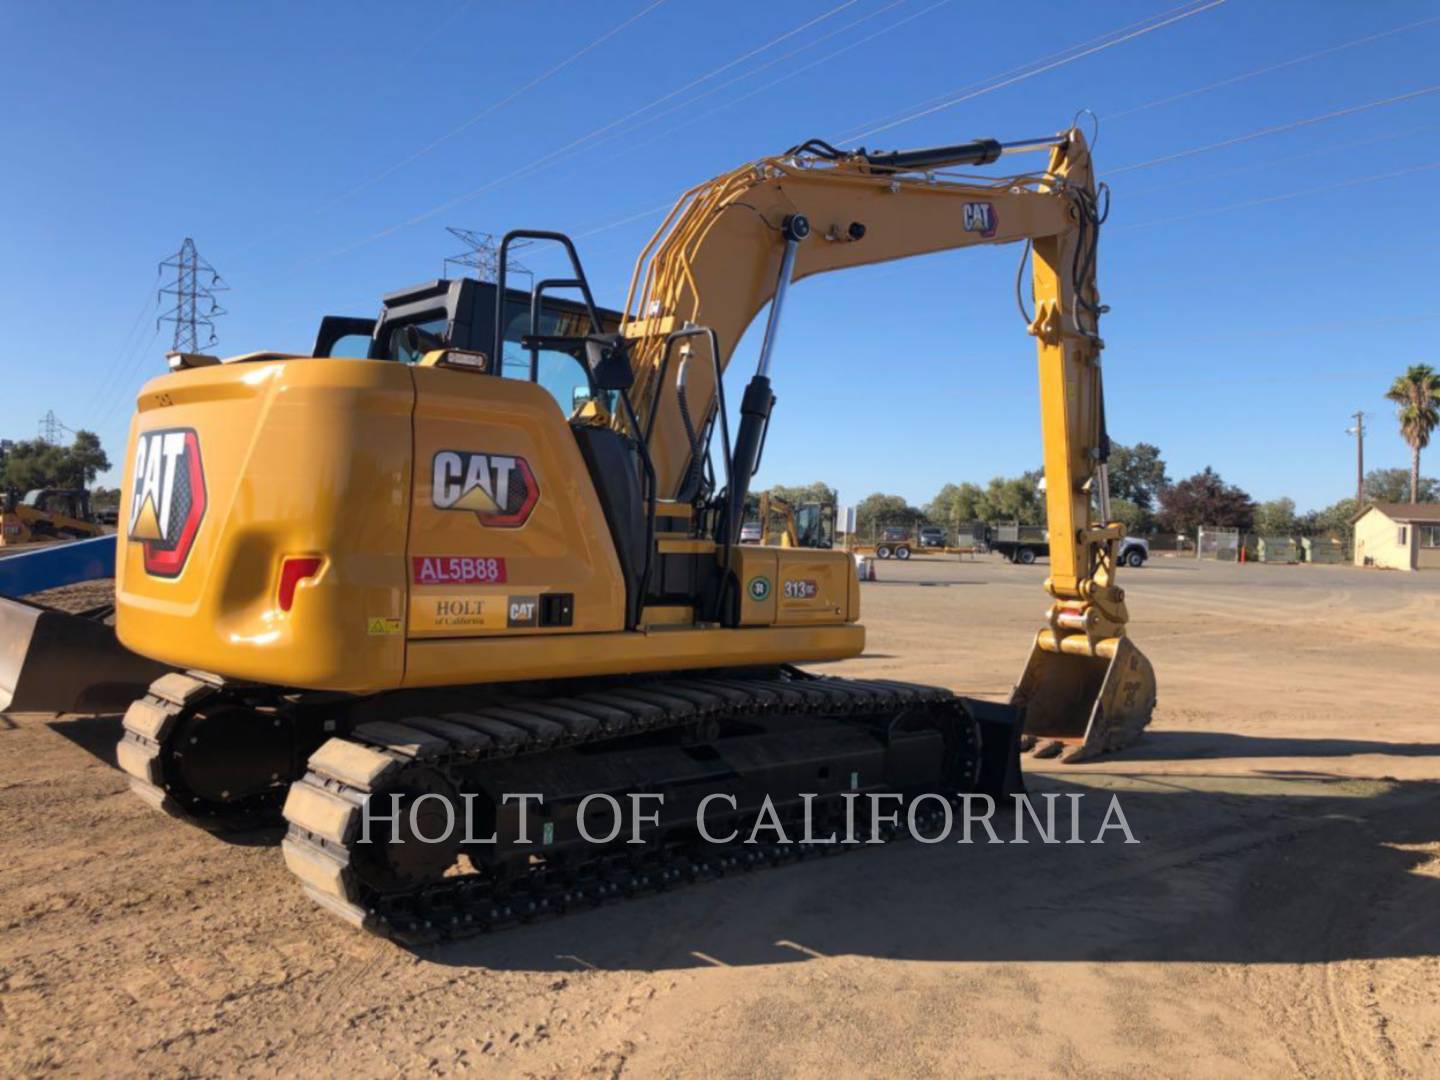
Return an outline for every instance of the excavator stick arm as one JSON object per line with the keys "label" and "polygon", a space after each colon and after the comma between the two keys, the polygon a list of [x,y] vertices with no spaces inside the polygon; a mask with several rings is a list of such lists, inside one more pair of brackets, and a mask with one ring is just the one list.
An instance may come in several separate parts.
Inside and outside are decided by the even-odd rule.
{"label": "excavator stick arm", "polygon": [[[747,326],[769,304],[771,309],[760,359],[768,400],[769,352],[786,286],[816,274],[964,247],[1024,242],[1030,249],[1032,293],[1027,331],[1036,339],[1051,572],[1044,586],[1052,598],[1050,616],[1011,704],[1025,706],[1027,732],[1066,740],[1080,757],[1125,745],[1148,721],[1155,697],[1151,666],[1126,636],[1125,592],[1116,585],[1116,553],[1124,528],[1110,519],[1106,462],[1109,452],[1101,375],[1100,296],[1096,275],[1099,233],[1109,208],[1103,185],[1097,188],[1090,148],[1077,129],[1052,137],[1005,145],[992,140],[892,154],[839,150],[817,139],[733,171],[686,192],[642,254],[633,276],[622,331],[631,340],[638,394],[653,434],[650,450],[662,495],[671,493],[689,468],[693,445],[683,430],[671,373],[661,363],[666,336],[682,326],[706,326],[721,352],[712,369],[722,373]],[[1045,168],[999,178],[954,173],[953,166],[985,165],[1014,150],[1048,150]],[[685,391],[692,411],[705,418],[715,406],[715,389],[701,364]]]}

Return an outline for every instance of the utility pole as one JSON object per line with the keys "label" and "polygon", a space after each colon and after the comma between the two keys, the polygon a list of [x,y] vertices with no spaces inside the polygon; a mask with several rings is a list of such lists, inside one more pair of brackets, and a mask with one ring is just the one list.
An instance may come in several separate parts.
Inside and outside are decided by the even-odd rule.
{"label": "utility pole", "polygon": [[1363,411],[1358,411],[1351,415],[1355,420],[1355,425],[1347,430],[1347,434],[1352,434],[1356,436],[1357,453],[1356,490],[1356,511],[1359,512],[1364,503],[1364,460],[1363,445],[1365,432]]}
{"label": "utility pole", "polygon": [[[172,351],[190,353],[212,346],[218,341],[212,320],[227,313],[219,305],[214,293],[228,290],[228,286],[209,263],[199,255],[193,240],[187,236],[178,252],[160,263],[160,269],[174,271],[174,278],[159,290],[160,297],[173,297],[173,306],[157,319],[157,326],[167,322],[174,324]],[[202,331],[208,338],[201,344]]]}

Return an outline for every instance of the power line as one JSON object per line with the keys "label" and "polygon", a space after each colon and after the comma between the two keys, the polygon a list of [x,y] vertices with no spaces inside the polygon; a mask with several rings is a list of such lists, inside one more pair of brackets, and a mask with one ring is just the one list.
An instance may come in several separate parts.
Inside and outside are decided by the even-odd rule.
{"label": "power line", "polygon": [[1440,130],[1440,123],[1428,123],[1397,131],[1361,139],[1338,143],[1328,143],[1315,149],[1250,163],[1229,169],[1139,189],[1124,189],[1127,198],[1204,184],[1210,184],[1214,181],[1276,165],[1321,156],[1333,156],[1342,151],[1413,136],[1419,134]]}
{"label": "power line", "polygon": [[1018,75],[989,84],[927,108],[921,109],[893,121],[875,126],[845,138],[845,142],[852,143],[950,108],[962,103],[1031,78],[1169,26],[1222,5],[1227,0],[1208,0],[1203,4],[1100,44],[1095,45],[1071,56],[1032,69]]}
{"label": "power line", "polygon": [[[754,89],[726,103],[708,110],[688,120],[684,123],[638,143],[627,144],[627,150],[661,140],[716,113],[720,112],[842,54],[869,42],[918,18],[949,1],[941,0],[894,23],[796,69],[779,78]],[[1185,9],[1192,6],[1188,3],[1127,25],[1090,40],[1010,70],[992,78],[1000,78],[1006,75],[1024,71],[1036,64],[1068,55],[1078,49],[1083,49],[1135,28],[1147,25],[1155,20]],[[649,209],[633,213],[590,229],[576,235],[576,239],[593,235],[659,214],[671,208],[673,204],[673,199]],[[860,19],[826,36],[834,36],[858,25],[866,19]],[[739,78],[744,79],[770,65],[766,64]],[[686,103],[691,105],[714,91],[710,91]],[[780,59],[789,58],[804,49],[793,51]],[[880,14],[896,5],[892,4],[874,14]],[[987,84],[983,81],[970,86],[981,86]],[[738,79],[727,82],[725,86],[733,84]],[[638,127],[621,134],[630,134]]]}
{"label": "power line", "polygon": [[[712,107],[678,125],[641,141],[627,144],[627,152],[668,138],[680,131],[776,86],[856,48],[860,47],[913,21],[952,1],[938,0],[924,8],[808,63],[789,71],[784,75],[752,89],[722,104]],[[759,72],[770,65],[763,65],[726,84],[730,85]],[[859,25],[871,16],[867,16],[825,37],[830,37]],[[691,100],[678,108],[685,107],[705,97],[708,93]],[[812,46],[808,45],[786,55],[793,56]],[[897,5],[892,4],[872,14],[878,15]],[[631,130],[638,130],[643,124]]]}
{"label": "power line", "polygon": [[1440,320],[1440,312],[1417,315],[1387,316],[1372,318],[1338,320],[1325,323],[1309,320],[1257,330],[1248,330],[1237,334],[1229,331],[1218,335],[1207,335],[1178,338],[1171,336],[1155,339],[1145,338],[1124,342],[1127,348],[1151,345],[1160,346],[1220,344],[1255,338],[1291,337],[1297,334],[1330,333],[1339,330],[1421,324]]}
{"label": "power line", "polygon": [[1285,201],[1299,197],[1339,190],[1363,184],[1382,181],[1440,168],[1440,160],[1388,172],[1291,191],[1272,196],[1254,199],[1177,216],[1136,223],[1115,224],[1109,227],[1111,231],[1123,231],[1182,222],[1222,213]]}
{"label": "power line", "polygon": [[1122,174],[1244,143],[1268,136],[1391,105],[1425,96],[1440,91],[1440,83],[1386,98],[1329,112],[1315,116],[1265,128],[1236,137],[1175,152],[1144,161],[1109,170],[1103,175],[1107,179]]}
{"label": "power line", "polygon": [[[680,131],[845,53],[864,45],[925,15],[952,0],[937,0],[929,5],[885,27],[790,71],[723,104],[716,106],[688,119],[683,123],[641,141],[626,143],[627,152],[666,139]],[[632,213],[574,234],[573,239],[587,238],[641,220],[654,217],[672,208],[675,202],[672,198],[651,208]],[[822,41],[851,29],[907,0],[898,0],[886,7],[785,55],[780,60],[790,58]],[[779,62],[773,61],[722,85],[727,87]],[[715,91],[710,91],[687,102],[684,107],[702,99]],[[640,129],[643,124],[620,134],[620,138]]]}
{"label": "power line", "polygon": [[[175,280],[159,290],[159,296],[174,296],[174,306],[158,318],[157,325],[171,322],[174,326],[172,351],[192,353],[203,347],[209,347],[217,342],[213,320],[225,314],[214,294],[229,288],[217,272],[198,252],[193,239],[186,237],[179,251],[159,264],[161,271],[171,269],[175,271]],[[209,337],[201,347],[202,332]]]}
{"label": "power line", "polygon": [[931,97],[851,129],[846,133],[832,137],[829,141],[839,144],[851,141],[854,133],[867,130],[872,126],[886,123],[909,114],[911,111],[949,100],[954,95],[985,86],[995,81],[1027,71],[1033,67],[1064,58],[1077,51],[1081,50],[1190,7],[1196,0],[1185,0],[1185,3],[1106,32],[1098,36],[1026,62],[1017,66]]}
{"label": "power line", "polygon": [[[192,238],[186,237],[178,252],[158,264],[157,273],[162,275],[166,269],[174,270],[174,278],[155,292],[157,308],[167,297],[173,298],[173,305],[156,319],[155,328],[150,338],[137,337],[133,348],[119,360],[102,384],[92,408],[101,408],[95,419],[97,429],[107,423],[119,404],[130,400],[126,388],[141,373],[145,359],[166,323],[173,324],[172,351],[193,352],[216,343],[213,320],[226,313],[216,301],[214,293],[227,290],[228,286],[209,263],[200,256]],[[203,347],[198,343],[203,330],[209,336]]]}
{"label": "power line", "polygon": [[459,0],[448,15],[432,26],[428,34],[422,36],[412,50],[402,58],[397,66],[400,70],[407,69],[412,62],[417,59],[430,47],[430,43],[439,38],[464,14],[475,4],[476,0]]}
{"label": "power line", "polygon": [[123,372],[115,384],[114,389],[107,395],[108,401],[96,421],[97,428],[104,425],[112,415],[119,404],[131,400],[123,391],[125,386],[130,383],[139,375],[149,350],[159,338],[160,326],[158,322],[150,339],[146,340],[133,354],[133,359],[128,368],[121,367],[116,369]]}
{"label": "power line", "polygon": [[1155,100],[1114,113],[1108,113],[1105,118],[1107,123],[1153,108],[1159,107],[1300,64],[1424,26],[1440,22],[1440,16],[1434,16],[1401,26],[1364,36],[1284,61],[1259,68],[1203,86]]}
{"label": "power line", "polygon": [[[678,103],[647,118],[634,128],[617,133],[617,137],[624,137],[649,124],[683,109],[688,109],[697,103],[727,88],[781,64],[824,43],[909,2],[909,0],[893,0],[883,6],[843,26],[830,31],[758,66],[750,69],[707,90],[685,101]],[[894,25],[900,25],[952,0],[940,0],[923,11],[910,16]],[[853,44],[814,62],[815,64],[854,47]],[[735,100],[740,101],[758,91],[752,91]],[[783,78],[789,78],[806,68],[801,68]]]}
{"label": "power line", "polygon": [[536,88],[662,5],[667,0],[653,0],[648,5],[565,59],[549,68],[517,89],[494,102],[442,135],[395,163],[316,209],[313,213],[321,213],[382,181],[507,106],[526,93]]}
{"label": "power line", "polygon": [[147,285],[143,301],[116,354],[115,363],[108,368],[97,384],[94,392],[82,414],[87,417],[93,416],[95,408],[103,401],[115,378],[118,371],[122,370],[129,361],[134,345],[138,341],[137,334],[147,315],[158,306],[159,297],[154,291],[152,286]]}
{"label": "power line", "polygon": [[860,0],[843,0],[840,4],[694,79],[682,86],[551,151],[532,162],[432,208],[321,257],[322,259],[347,254],[359,248],[435,217],[502,185],[543,168],[587,143],[592,142],[618,127],[798,34],[837,15]]}

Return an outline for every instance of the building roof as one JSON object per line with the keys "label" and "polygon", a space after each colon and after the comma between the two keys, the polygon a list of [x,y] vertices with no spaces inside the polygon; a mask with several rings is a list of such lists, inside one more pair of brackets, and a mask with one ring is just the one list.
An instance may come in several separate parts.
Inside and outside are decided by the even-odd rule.
{"label": "building roof", "polygon": [[1371,510],[1376,510],[1394,521],[1404,523],[1440,523],[1440,502],[1416,503],[1371,503],[1351,518],[1352,525]]}

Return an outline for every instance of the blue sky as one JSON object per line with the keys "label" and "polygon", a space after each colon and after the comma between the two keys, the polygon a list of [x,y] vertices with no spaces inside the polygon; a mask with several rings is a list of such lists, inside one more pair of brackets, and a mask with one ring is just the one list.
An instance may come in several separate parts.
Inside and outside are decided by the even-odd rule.
{"label": "blue sky", "polygon": [[[1036,0],[1019,6],[928,0],[510,2],[83,4],[4,4],[0,130],[9,153],[0,175],[0,311],[9,330],[0,437],[31,438],[47,408],[72,428],[94,427],[118,461],[135,389],[162,368],[166,337],[154,335],[156,264],[188,234],[230,283],[217,351],[306,350],[323,313],[373,314],[379,293],[436,275],[457,246],[444,225],[498,232],[525,225],[573,232],[601,303],[621,303],[634,257],[674,195],[699,180],[814,136],[836,138],[983,90],[864,140],[874,149],[1038,135],[1061,129],[1083,107],[1100,116],[1099,167],[1113,175],[1114,210],[1102,238],[1108,409],[1114,439],[1158,443],[1177,479],[1209,464],[1262,500],[1288,494],[1308,509],[1353,491],[1354,443],[1344,432],[1354,409],[1371,412],[1368,465],[1408,464],[1383,389],[1410,362],[1440,363],[1432,338],[1440,317],[1429,287],[1440,230],[1432,196],[1440,177],[1440,93],[1431,92],[1307,125],[1290,124],[1440,85],[1440,3],[1229,0],[1043,72],[1024,74],[1125,26],[1133,33],[1202,4]],[[773,375],[780,402],[760,484],[829,480],[848,502],[880,489],[925,502],[943,484],[1029,469],[1040,460],[1033,345],[1015,313],[1013,247],[944,255],[814,279],[793,291]],[[731,377],[748,378],[762,319],[738,351]],[[1278,127],[1287,129],[1132,170],[1131,166]],[[627,25],[547,78],[540,78],[628,20]]]}

